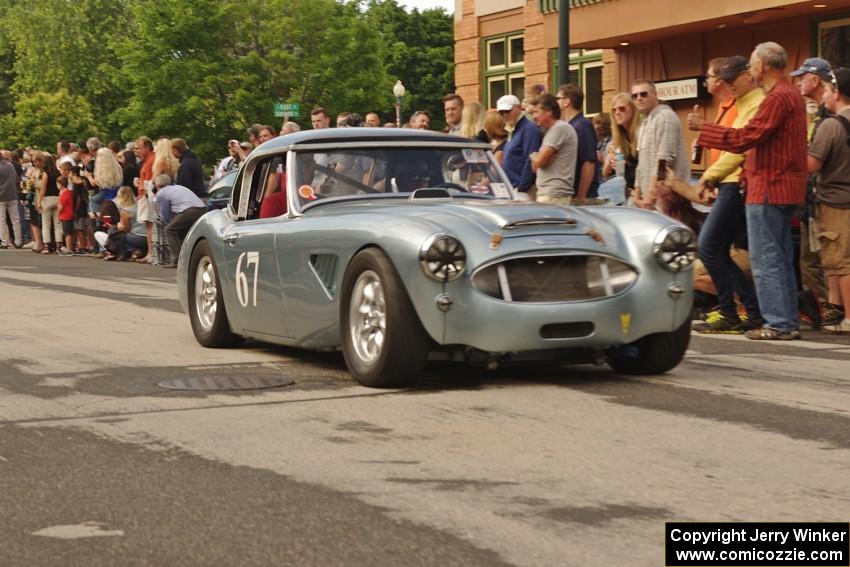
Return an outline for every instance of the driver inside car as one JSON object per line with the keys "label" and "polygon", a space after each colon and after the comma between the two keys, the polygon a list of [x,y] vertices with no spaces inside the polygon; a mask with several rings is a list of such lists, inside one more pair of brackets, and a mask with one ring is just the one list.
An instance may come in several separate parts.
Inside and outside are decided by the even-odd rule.
{"label": "driver inside car", "polygon": [[429,187],[431,178],[429,173],[428,166],[425,162],[421,161],[415,161],[408,165],[402,167],[400,171],[396,174],[395,182],[399,192],[411,192],[423,188]]}

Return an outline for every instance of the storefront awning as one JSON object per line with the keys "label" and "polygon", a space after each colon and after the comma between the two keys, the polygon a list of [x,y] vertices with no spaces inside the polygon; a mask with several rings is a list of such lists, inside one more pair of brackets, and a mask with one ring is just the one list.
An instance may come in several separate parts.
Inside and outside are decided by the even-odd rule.
{"label": "storefront awning", "polygon": [[[797,17],[807,17],[824,12],[814,7],[813,2],[790,2],[786,0],[718,0],[711,2],[685,2],[678,0],[571,0],[570,23],[570,42],[572,48],[615,48],[626,43],[634,44],[647,42],[674,35],[704,32],[719,28],[731,28]],[[827,11],[850,8],[850,0],[824,0]],[[560,0],[538,0],[542,9],[554,7],[556,12]]]}

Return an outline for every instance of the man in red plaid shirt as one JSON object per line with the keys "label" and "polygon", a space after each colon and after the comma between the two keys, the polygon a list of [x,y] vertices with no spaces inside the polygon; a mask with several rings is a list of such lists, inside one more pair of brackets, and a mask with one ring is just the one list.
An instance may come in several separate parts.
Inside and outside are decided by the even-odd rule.
{"label": "man in red plaid shirt", "polygon": [[807,178],[807,120],[804,100],[788,79],[786,69],[788,61],[785,49],[772,41],[757,45],[750,58],[750,75],[766,91],[766,97],[755,115],[744,128],[734,129],[705,122],[697,111],[689,115],[688,124],[691,129],[701,131],[698,141],[700,146],[747,154],[741,181],[746,188],[746,212],[751,263],[761,312],[766,322],[764,327],[746,332],[746,337],[755,340],[791,340],[800,338],[793,246],[791,236],[791,220],[795,208],[804,202]]}

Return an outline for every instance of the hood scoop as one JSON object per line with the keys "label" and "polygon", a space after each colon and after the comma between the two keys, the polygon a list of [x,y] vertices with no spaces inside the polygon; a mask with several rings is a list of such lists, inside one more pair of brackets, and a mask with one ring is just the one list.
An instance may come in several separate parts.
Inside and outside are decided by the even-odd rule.
{"label": "hood scoop", "polygon": [[536,217],[534,218],[518,219],[505,223],[501,228],[505,230],[509,230],[529,227],[542,226],[559,226],[574,227],[578,225],[578,220],[567,217],[556,218],[558,217]]}

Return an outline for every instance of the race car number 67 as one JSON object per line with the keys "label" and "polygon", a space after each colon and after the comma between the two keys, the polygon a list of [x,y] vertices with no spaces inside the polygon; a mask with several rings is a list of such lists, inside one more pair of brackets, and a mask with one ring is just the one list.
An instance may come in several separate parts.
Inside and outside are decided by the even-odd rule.
{"label": "race car number 67", "polygon": [[246,271],[251,269],[253,264],[253,306],[257,306],[257,278],[259,258],[259,253],[255,251],[250,252],[244,252],[239,256],[236,267],[236,288],[238,300],[244,308],[249,304],[251,288],[249,286],[248,277],[242,270],[243,259],[245,259],[245,265]]}

